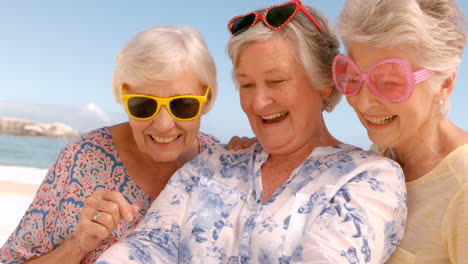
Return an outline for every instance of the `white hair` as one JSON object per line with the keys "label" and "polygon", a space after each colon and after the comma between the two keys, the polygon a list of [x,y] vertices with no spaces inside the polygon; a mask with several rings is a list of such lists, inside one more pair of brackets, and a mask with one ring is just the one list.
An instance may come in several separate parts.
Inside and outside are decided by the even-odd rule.
{"label": "white hair", "polygon": [[[428,86],[434,91],[438,90],[443,81],[456,72],[460,64],[466,40],[466,19],[454,0],[347,0],[343,9],[339,15],[337,25],[339,32],[346,47],[353,42],[365,43],[378,48],[398,46],[402,46],[408,49],[408,54],[414,63],[421,67],[437,71],[437,75],[428,80]],[[441,111],[447,113],[449,108],[449,102],[445,102],[446,107]]]}
{"label": "white hair", "polygon": [[[333,59],[339,52],[339,42],[332,28],[325,17],[318,11],[310,7],[306,7],[323,29],[322,34],[309,19],[300,11],[283,29],[276,31],[272,30],[267,27],[261,22],[257,24],[253,27],[231,38],[228,43],[228,53],[234,66],[232,74],[232,77],[238,88],[238,83],[235,77],[239,58],[241,54],[250,43],[257,41],[266,40],[273,37],[279,37],[291,40],[296,44],[296,58],[303,67],[306,74],[313,87],[319,90],[325,90],[332,87],[332,91],[329,97],[325,98],[331,105],[331,111],[338,104],[341,98],[341,94],[335,87],[332,76],[332,65]],[[262,9],[257,12],[263,12]]]}
{"label": "white hair", "polygon": [[215,100],[218,89],[215,63],[201,34],[194,28],[187,26],[162,26],[148,29],[135,36],[117,55],[113,77],[112,86],[114,99],[121,104],[120,92],[123,83],[133,86],[147,85],[162,80],[172,80],[176,78],[188,67],[195,72],[198,77],[201,84],[210,86],[211,99],[205,105],[205,113],[210,110]]}

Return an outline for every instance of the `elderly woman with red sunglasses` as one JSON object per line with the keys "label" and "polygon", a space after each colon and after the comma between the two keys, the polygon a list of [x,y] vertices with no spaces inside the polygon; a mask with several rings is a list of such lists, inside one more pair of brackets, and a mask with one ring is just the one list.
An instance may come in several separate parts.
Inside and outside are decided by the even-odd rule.
{"label": "elderly woman with red sunglasses", "polygon": [[93,263],[101,253],[136,226],[165,185],[173,173],[186,162],[208,147],[219,142],[216,138],[200,132],[200,115],[208,112],[213,104],[217,92],[216,71],[214,63],[202,37],[195,29],[185,26],[151,28],[137,35],[118,53],[113,79],[113,91],[116,101],[123,104],[129,116],[129,122],[98,129],[65,146],[47,175],[20,224],[0,251],[0,263]]}
{"label": "elderly woman with red sunglasses", "polygon": [[464,30],[465,17],[454,0],[347,0],[338,20],[338,26],[349,55],[338,55],[333,66],[336,85],[347,97],[348,102],[354,109],[374,144],[372,148],[381,154],[397,161],[403,169],[407,184],[408,198],[408,217],[403,240],[388,263],[467,263],[468,257],[468,133],[451,122],[446,115],[466,40],[466,34]]}
{"label": "elderly woman with red sunglasses", "polygon": [[333,85],[331,67],[333,59],[338,52],[339,43],[324,17],[314,9],[303,6],[299,0],[290,2],[234,18],[228,25],[233,36],[229,42],[228,50],[234,66],[233,77],[239,88],[241,105],[258,140],[252,147],[239,151],[230,151],[216,146],[198,156],[176,172],[136,229],[100,257],[96,263],[350,263],[382,263],[389,257],[402,237],[406,213],[406,192],[401,168],[391,160],[340,142],[329,133],[323,119],[322,110],[331,111],[341,97]]}

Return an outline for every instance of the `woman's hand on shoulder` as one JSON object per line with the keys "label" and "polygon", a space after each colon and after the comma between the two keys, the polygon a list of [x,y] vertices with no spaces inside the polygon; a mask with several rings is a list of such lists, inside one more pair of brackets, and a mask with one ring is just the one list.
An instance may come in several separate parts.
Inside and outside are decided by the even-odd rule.
{"label": "woman's hand on shoulder", "polygon": [[124,219],[127,221],[132,221],[139,211],[138,206],[130,204],[127,201],[121,193],[116,191],[106,191],[102,189],[98,189],[90,196],[85,200],[85,204],[81,212],[76,233],[74,235],[80,249],[86,253],[93,250],[116,229],[120,222]]}
{"label": "woman's hand on shoulder", "polygon": [[248,148],[254,144],[257,140],[257,138],[255,137],[251,138],[245,137],[233,136],[230,140],[228,144],[226,145],[226,149],[231,150],[238,150],[246,148]]}

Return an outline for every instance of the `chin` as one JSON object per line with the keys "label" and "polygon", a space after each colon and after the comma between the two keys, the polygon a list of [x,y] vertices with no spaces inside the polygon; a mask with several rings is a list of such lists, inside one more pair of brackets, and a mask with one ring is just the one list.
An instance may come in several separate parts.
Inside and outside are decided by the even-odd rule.
{"label": "chin", "polygon": [[373,136],[368,133],[368,138],[370,139],[373,144],[375,144],[386,147],[391,147],[391,144],[389,144],[388,139],[386,139],[384,135],[377,135],[379,136],[373,135]]}
{"label": "chin", "polygon": [[173,153],[161,152],[159,153],[151,156],[154,161],[163,163],[172,162],[176,161],[181,155],[179,153],[171,152]]}
{"label": "chin", "polygon": [[271,153],[275,154],[276,151],[284,149],[284,147],[288,145],[288,143],[285,144],[280,141],[274,139],[262,140],[258,139],[263,149],[268,152]]}

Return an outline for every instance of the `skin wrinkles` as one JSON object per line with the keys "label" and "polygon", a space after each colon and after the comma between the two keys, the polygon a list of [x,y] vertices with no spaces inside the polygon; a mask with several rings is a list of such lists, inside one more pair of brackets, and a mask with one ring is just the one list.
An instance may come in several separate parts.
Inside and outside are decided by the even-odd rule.
{"label": "skin wrinkles", "polygon": [[[447,100],[453,88],[454,77],[447,80],[438,91],[431,91],[427,81],[417,84],[413,89],[413,93],[407,101],[395,103],[381,99],[372,93],[365,82],[359,93],[353,96],[346,97],[349,104],[356,112],[361,122],[367,130],[368,135],[372,142],[394,149],[396,161],[402,165],[407,181],[411,181],[424,175],[437,165],[447,154],[458,146],[451,135],[455,133],[460,134],[459,129],[440,112],[438,100]],[[411,62],[411,57],[402,47],[384,48],[376,48],[366,44],[353,42],[349,47],[350,58],[354,60],[361,71],[365,72],[378,62],[388,57],[398,57],[408,60],[415,71],[421,68]],[[397,116],[393,120],[383,125],[372,125],[367,119],[377,116]]]}
{"label": "skin wrinkles", "polygon": [[[291,41],[279,38],[271,38],[266,40],[253,42],[246,47],[240,56],[236,69],[240,91],[241,106],[248,118],[253,131],[264,149],[269,153],[268,159],[262,166],[263,195],[261,201],[266,201],[272,194],[290,175],[293,169],[299,166],[317,146],[325,146],[336,145],[340,143],[328,131],[325,125],[322,114],[322,93],[310,84],[302,66],[296,59],[295,52],[295,47]],[[274,115],[278,117],[269,122],[265,121]]]}

